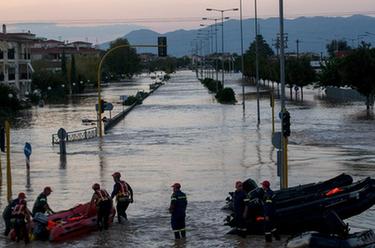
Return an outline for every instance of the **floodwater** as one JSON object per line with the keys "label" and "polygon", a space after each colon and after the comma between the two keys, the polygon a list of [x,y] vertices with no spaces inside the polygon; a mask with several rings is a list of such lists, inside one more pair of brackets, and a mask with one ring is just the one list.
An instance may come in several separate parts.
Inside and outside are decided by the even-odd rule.
{"label": "floodwater", "polygon": [[[252,236],[245,239],[225,234],[231,229],[223,225],[226,214],[220,210],[229,191],[233,191],[235,181],[251,177],[258,182],[269,179],[274,189],[278,189],[279,181],[275,164],[276,152],[271,143],[271,112],[269,100],[265,98],[260,101],[261,123],[258,128],[256,121],[256,99],[247,97],[245,113],[242,109],[238,74],[227,75],[226,85],[235,88],[239,102],[235,105],[220,105],[197,80],[193,72],[183,71],[172,75],[171,80],[161,87],[102,138],[67,144],[67,154],[66,164],[60,161],[58,146],[51,146],[51,135],[61,127],[71,131],[91,127],[82,125],[81,119],[95,119],[96,94],[88,94],[72,99],[69,104],[47,105],[43,108],[36,107],[25,112],[13,125],[11,133],[12,151],[13,195],[25,190],[31,208],[34,200],[46,184],[54,189],[48,200],[54,211],[70,208],[78,203],[89,201],[92,193],[91,186],[96,181],[110,191],[112,187],[112,173],[119,170],[135,191],[135,201],[128,209],[129,222],[124,225],[114,224],[109,231],[92,233],[79,239],[57,244],[35,241],[29,247],[113,247],[117,246],[136,247],[281,247],[286,240],[284,236],[281,243],[265,244],[263,236]],[[289,186],[325,180],[344,172],[358,179],[370,176],[375,178],[375,122],[361,118],[366,107],[361,103],[332,103],[319,99],[319,90],[305,89],[305,103],[286,102],[292,117],[292,132],[289,149]],[[188,195],[187,226],[187,241],[175,242],[170,227],[168,209],[171,191],[170,185],[177,181],[182,184],[182,190]],[[148,84],[153,82],[147,77],[141,77],[130,83],[119,83],[103,89],[104,99],[115,104],[114,114],[123,108],[117,104],[120,95],[132,95],[138,90],[148,90]],[[375,207],[348,220],[353,231],[375,227]],[[30,142],[33,147],[30,173],[26,172],[23,148],[25,142]],[[6,182],[2,181],[0,208],[4,208],[6,200]],[[0,239],[0,247],[19,247],[15,243]],[[255,88],[248,86],[245,92],[254,92]],[[4,175],[5,154],[1,154]],[[276,129],[280,126],[278,119]],[[4,225],[1,219],[0,228]]]}

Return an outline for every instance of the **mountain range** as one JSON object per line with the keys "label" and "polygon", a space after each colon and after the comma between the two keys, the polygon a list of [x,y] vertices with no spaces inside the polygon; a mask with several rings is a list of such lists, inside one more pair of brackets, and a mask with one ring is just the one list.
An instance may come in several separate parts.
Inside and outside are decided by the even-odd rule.
{"label": "mountain range", "polygon": [[[296,52],[297,48],[297,39],[300,52],[326,53],[326,44],[335,39],[345,39],[349,45],[356,48],[361,41],[369,42],[375,45],[375,17],[360,15],[354,15],[349,17],[301,17],[294,19],[285,19],[284,29],[287,36],[287,47],[286,52]],[[157,36],[166,36],[168,44],[168,54],[174,56],[179,57],[191,54],[196,45],[194,41],[198,33],[198,29],[188,30],[178,30],[162,34],[148,29],[138,29],[130,32],[123,36],[132,44],[146,44],[155,45],[157,41]],[[240,20],[229,20],[224,22],[224,51],[234,53],[240,54],[241,49],[240,36]],[[258,19],[259,32],[271,47],[275,42],[279,30],[279,18]],[[254,39],[255,35],[254,19],[244,19],[243,24],[244,48],[245,52]],[[218,51],[221,52],[221,26],[218,26],[217,38],[218,40]],[[154,48],[141,48],[137,52],[148,52],[155,53],[158,51]],[[100,45],[101,48],[106,49],[109,47],[109,42]],[[215,51],[215,38],[213,38],[213,51]],[[210,30],[212,27],[205,27],[204,30]]]}

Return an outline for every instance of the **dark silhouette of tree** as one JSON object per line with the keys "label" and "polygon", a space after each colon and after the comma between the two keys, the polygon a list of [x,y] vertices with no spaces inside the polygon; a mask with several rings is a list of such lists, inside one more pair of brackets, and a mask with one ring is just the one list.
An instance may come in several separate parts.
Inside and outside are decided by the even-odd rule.
{"label": "dark silhouette of tree", "polygon": [[76,66],[75,60],[75,56],[73,54],[71,58],[71,62],[70,79],[70,87],[71,87],[73,92],[74,92],[74,88],[73,83],[74,83],[78,86],[79,83],[78,80]]}
{"label": "dark silhouette of tree", "polygon": [[345,40],[333,40],[328,44],[326,45],[327,51],[330,57],[335,57],[335,53],[341,51],[348,51],[352,49],[347,43]]}
{"label": "dark silhouette of tree", "polygon": [[[121,75],[124,75],[130,79],[133,75],[141,70],[140,62],[140,58],[137,54],[135,49],[130,47],[125,47],[117,49],[110,54],[108,56],[104,65],[104,70],[102,71],[107,71],[108,73],[117,77],[121,77]],[[110,49],[111,49],[121,45],[129,45],[127,39],[120,38],[110,43]]]}
{"label": "dark silhouette of tree", "polygon": [[344,58],[340,66],[339,71],[345,85],[349,85],[356,90],[366,97],[367,100],[366,103],[368,117],[370,114],[370,107],[373,103],[373,97],[375,93],[375,49],[370,49],[366,45],[355,50],[350,54]]}
{"label": "dark silhouette of tree", "polygon": [[310,59],[308,57],[304,56],[305,57],[295,58],[291,57],[287,59],[286,64],[286,81],[290,88],[291,99],[292,97],[292,93],[293,85],[298,85],[301,89],[301,100],[303,100],[303,87],[308,85],[314,82],[316,78],[316,74],[310,63]]}
{"label": "dark silhouette of tree", "polygon": [[[270,57],[274,55],[274,53],[272,49],[264,39],[262,35],[258,35],[257,37],[258,45],[258,56],[259,72],[260,78],[267,78],[268,76],[268,62]],[[244,55],[245,72],[244,74],[249,77],[255,77],[256,61],[256,41],[254,40],[250,45],[249,49],[248,49]]]}

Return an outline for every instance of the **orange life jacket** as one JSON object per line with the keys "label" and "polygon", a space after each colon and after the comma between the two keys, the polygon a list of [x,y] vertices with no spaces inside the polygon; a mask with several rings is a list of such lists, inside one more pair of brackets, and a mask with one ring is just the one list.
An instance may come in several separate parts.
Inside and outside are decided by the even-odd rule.
{"label": "orange life jacket", "polygon": [[25,216],[26,214],[26,208],[24,204],[17,204],[14,208],[12,212],[12,215],[16,216],[23,215]]}
{"label": "orange life jacket", "polygon": [[129,192],[128,187],[125,181],[121,181],[119,182],[120,186],[120,189],[117,195],[117,197],[129,196]]}
{"label": "orange life jacket", "polygon": [[109,195],[105,190],[101,189],[100,190],[96,190],[95,193],[97,195],[97,199],[96,204],[98,204],[103,201],[110,200],[110,196]]}

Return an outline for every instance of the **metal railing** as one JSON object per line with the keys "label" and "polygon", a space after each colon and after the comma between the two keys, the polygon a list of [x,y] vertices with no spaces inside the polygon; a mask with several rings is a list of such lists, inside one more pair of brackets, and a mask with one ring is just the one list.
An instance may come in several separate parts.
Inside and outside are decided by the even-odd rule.
{"label": "metal railing", "polygon": [[[92,128],[69,132],[67,132],[67,136],[65,140],[67,142],[73,142],[83,140],[85,140],[98,137],[97,136],[97,128],[95,127]],[[52,137],[52,144],[59,144],[60,140],[57,134],[53,134]]]}

